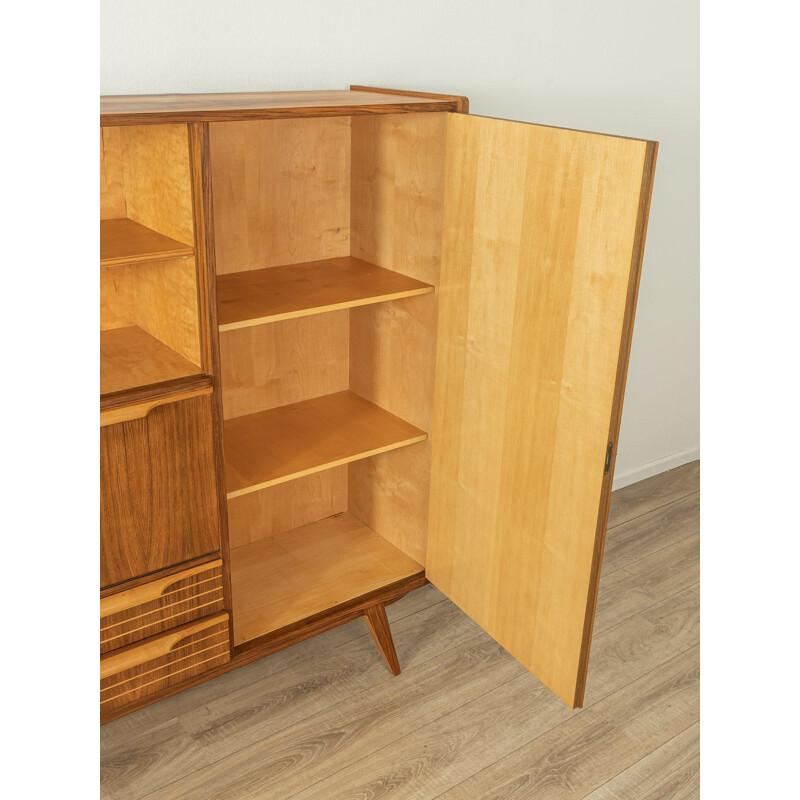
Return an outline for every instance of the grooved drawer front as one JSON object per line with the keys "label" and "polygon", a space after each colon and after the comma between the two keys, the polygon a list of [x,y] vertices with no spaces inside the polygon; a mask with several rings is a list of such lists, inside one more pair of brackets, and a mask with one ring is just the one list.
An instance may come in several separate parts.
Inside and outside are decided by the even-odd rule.
{"label": "grooved drawer front", "polygon": [[105,598],[101,599],[100,640],[100,653],[105,653],[133,643],[191,621],[223,610],[222,561],[218,560],[158,579]]}
{"label": "grooved drawer front", "polygon": [[228,662],[230,658],[228,614],[224,612],[152,638],[101,658],[100,667],[100,698],[101,718],[113,711],[146,696],[178,684]]}

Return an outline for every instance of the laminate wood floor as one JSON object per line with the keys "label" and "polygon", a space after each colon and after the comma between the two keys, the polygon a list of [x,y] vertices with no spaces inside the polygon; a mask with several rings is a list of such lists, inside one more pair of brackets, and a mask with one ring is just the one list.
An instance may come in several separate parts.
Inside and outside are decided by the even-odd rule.
{"label": "laminate wood floor", "polygon": [[392,679],[359,619],[102,727],[101,796],[110,800],[242,800],[247,797],[268,800],[528,800],[572,799],[677,800],[699,797],[699,461],[614,492],[613,496],[584,709],[569,710],[431,585],[412,593],[387,609],[403,673]]}

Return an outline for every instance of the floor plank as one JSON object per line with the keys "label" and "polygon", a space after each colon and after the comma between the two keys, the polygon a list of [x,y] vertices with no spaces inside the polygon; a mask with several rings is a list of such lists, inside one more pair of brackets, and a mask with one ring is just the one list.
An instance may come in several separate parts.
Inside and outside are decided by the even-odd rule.
{"label": "floor plank", "polygon": [[601,576],[594,630],[594,635],[690,586],[695,585],[699,580],[699,535],[694,535],[653,553],[606,576]]}
{"label": "floor plank", "polygon": [[633,797],[643,800],[688,800],[699,797],[699,750],[700,746],[699,723],[695,723],[665,743],[597,789],[586,796],[584,800],[627,800]]}
{"label": "floor plank", "polygon": [[517,800],[534,797],[538,800],[572,800],[582,797],[697,721],[699,714],[699,646],[696,646],[578,714],[571,719],[464,781],[453,790],[441,795],[442,800]]}
{"label": "floor plank", "polygon": [[618,490],[612,493],[609,515],[608,527],[611,528],[642,515],[700,489],[700,461],[695,461]]}
{"label": "floor plank", "polygon": [[651,512],[623,523],[613,529],[613,535],[608,535],[603,557],[602,576],[606,576],[619,569],[630,565],[642,558],[691,536],[699,536],[699,492],[695,492],[656,509]]}
{"label": "floor plank", "polygon": [[403,672],[394,679],[387,673],[361,620],[357,620],[102,727],[101,794],[109,800],[239,799],[280,800],[435,800],[509,800],[561,798],[653,800],[698,798],[699,470],[697,462],[614,493],[584,710],[569,710],[431,585],[414,592],[387,608]]}
{"label": "floor plank", "polygon": [[[206,700],[204,704],[184,710],[180,716],[181,732],[172,740],[155,735],[149,748],[146,743],[131,752],[125,740],[114,749],[108,748],[103,762],[114,766],[114,772],[104,772],[104,784],[109,791],[133,791],[133,797],[141,797],[154,789],[150,779],[151,765],[165,758],[165,752],[172,751],[179,754],[198,745],[207,752],[209,762],[213,762],[313,715],[318,716],[328,707],[353,695],[375,690],[385,684],[395,686],[391,676],[385,668],[369,635],[358,637],[346,647],[335,647],[325,655],[303,660],[291,668],[245,684],[236,690]],[[395,622],[393,633],[404,671],[413,671],[414,667],[451,648],[472,640],[482,633],[477,625],[448,603],[441,611],[438,604]],[[183,761],[177,758],[169,782],[174,782],[190,772],[182,770]],[[160,732],[164,726],[171,730],[172,720],[153,730]],[[356,625],[366,631],[363,621],[355,620]]]}

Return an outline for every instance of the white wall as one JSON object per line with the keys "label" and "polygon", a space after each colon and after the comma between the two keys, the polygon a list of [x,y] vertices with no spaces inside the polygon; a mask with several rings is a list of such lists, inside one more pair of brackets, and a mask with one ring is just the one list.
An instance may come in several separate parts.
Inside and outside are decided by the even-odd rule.
{"label": "white wall", "polygon": [[616,472],[616,487],[699,458],[699,13],[696,0],[490,0],[279,0],[103,0],[101,7],[101,93],[110,94],[321,89],[345,88],[352,83],[468,95],[474,113],[660,140],[660,146]]}

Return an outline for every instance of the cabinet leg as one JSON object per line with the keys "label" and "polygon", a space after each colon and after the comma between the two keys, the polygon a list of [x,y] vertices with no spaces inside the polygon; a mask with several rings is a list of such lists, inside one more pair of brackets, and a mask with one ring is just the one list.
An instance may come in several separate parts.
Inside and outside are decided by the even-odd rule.
{"label": "cabinet leg", "polygon": [[380,652],[389,671],[394,675],[400,674],[400,668],[384,606],[382,603],[368,608],[365,612],[364,617],[367,627],[371,634],[376,645]]}

